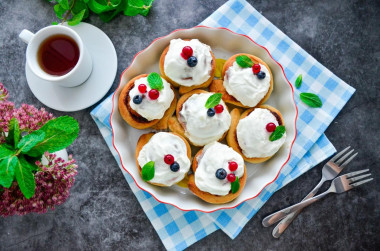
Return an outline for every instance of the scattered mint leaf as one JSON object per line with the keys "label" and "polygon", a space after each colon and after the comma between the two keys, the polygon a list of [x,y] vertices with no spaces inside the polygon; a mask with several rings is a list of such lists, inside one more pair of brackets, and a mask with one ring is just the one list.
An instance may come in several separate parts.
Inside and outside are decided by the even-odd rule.
{"label": "scattered mint leaf", "polygon": [[64,9],[60,4],[56,4],[54,7],[54,9],[56,16],[60,19],[64,18],[63,17],[63,14],[67,12],[67,9]]}
{"label": "scattered mint leaf", "polygon": [[53,25],[58,25],[58,22],[54,21],[50,24]]}
{"label": "scattered mint leaf", "polygon": [[220,93],[215,93],[211,95],[207,100],[205,106],[207,109],[212,108],[219,104],[221,100],[222,96],[222,94]]}
{"label": "scattered mint leaf", "polygon": [[239,190],[240,186],[239,179],[237,176],[235,181],[231,183],[231,191],[233,195],[235,193]]}
{"label": "scattered mint leaf", "polygon": [[63,9],[68,10],[70,9],[69,1],[67,0],[56,0],[56,1]]}
{"label": "scattered mint leaf", "polygon": [[11,185],[14,179],[15,173],[15,167],[18,161],[16,156],[8,156],[7,158],[3,159],[0,163],[0,185],[4,187],[9,188]]}
{"label": "scattered mint leaf", "polygon": [[148,181],[152,179],[154,179],[153,178],[155,174],[154,161],[150,161],[143,166],[141,174],[144,181]]}
{"label": "scattered mint leaf", "polygon": [[153,2],[152,0],[148,1],[150,0],[128,0],[127,8],[125,9],[124,14],[127,16],[135,16],[139,14],[145,16],[148,14]]}
{"label": "scattered mint leaf", "polygon": [[38,131],[34,131],[27,135],[23,137],[17,145],[18,151],[24,153],[28,152],[31,149],[37,144],[43,141],[45,137],[45,132],[40,130],[36,130]]}
{"label": "scattered mint leaf", "polygon": [[80,23],[82,20],[86,11],[86,9],[84,9],[78,13],[74,15],[73,16],[68,22],[68,23],[70,26],[74,26]]}
{"label": "scattered mint leaf", "polygon": [[15,147],[19,141],[20,139],[20,132],[19,123],[18,121],[15,117],[10,120],[8,128],[8,135],[6,138],[6,143],[13,147]]}
{"label": "scattered mint leaf", "polygon": [[301,87],[302,81],[302,74],[300,74],[297,78],[295,82],[295,86],[297,89]]}
{"label": "scattered mint leaf", "polygon": [[9,156],[14,154],[15,152],[10,149],[10,145],[8,148],[7,146],[9,145],[4,144],[0,144],[0,160],[1,160],[8,157]]}
{"label": "scattered mint leaf", "polygon": [[322,102],[318,95],[317,95],[313,93],[301,93],[300,95],[300,99],[307,105],[313,108],[317,108],[322,107]]}
{"label": "scattered mint leaf", "polygon": [[19,158],[16,164],[15,169],[15,173],[16,179],[21,191],[26,198],[29,199],[34,195],[35,191],[35,182],[34,175],[30,169],[29,168],[29,163],[22,157],[24,156],[19,156]]}
{"label": "scattered mint leaf", "polygon": [[285,132],[285,126],[284,126],[280,125],[282,126],[277,126],[274,132],[273,131],[269,138],[270,141],[274,141],[280,139],[283,135]]}
{"label": "scattered mint leaf", "polygon": [[159,74],[155,72],[153,72],[149,74],[147,78],[148,83],[151,89],[155,89],[159,91],[160,91],[164,88],[162,79],[161,78]]}
{"label": "scattered mint leaf", "polygon": [[253,66],[253,62],[252,61],[248,56],[244,55],[239,55],[241,56],[237,56],[236,59],[237,64],[241,67],[244,68],[252,67]]}

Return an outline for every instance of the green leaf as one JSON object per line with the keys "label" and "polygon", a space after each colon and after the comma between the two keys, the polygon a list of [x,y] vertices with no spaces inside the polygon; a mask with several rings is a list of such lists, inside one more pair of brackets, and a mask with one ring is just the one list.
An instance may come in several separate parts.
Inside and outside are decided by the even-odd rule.
{"label": "green leaf", "polygon": [[241,56],[237,56],[236,59],[237,64],[241,67],[244,68],[252,67],[253,66],[253,62],[252,61],[248,56],[244,55],[239,55]]}
{"label": "green leaf", "polygon": [[62,8],[66,10],[69,10],[70,8],[69,1],[67,0],[57,0],[56,2],[60,5],[61,5]]}
{"label": "green leaf", "polygon": [[41,161],[42,157],[42,155],[37,157],[32,157],[27,155],[21,154],[18,156],[22,156],[29,164],[29,169],[34,172],[38,171],[39,169],[39,168],[36,164],[35,165],[36,161]]}
{"label": "green leaf", "polygon": [[285,132],[285,126],[284,126],[280,125],[282,126],[277,126],[274,132],[273,131],[269,138],[270,141],[274,141],[280,139],[283,135]]}
{"label": "green leaf", "polygon": [[141,174],[144,181],[148,181],[152,179],[154,179],[153,178],[155,174],[154,161],[150,161],[143,166]]}
{"label": "green leaf", "polygon": [[100,13],[99,16],[103,22],[108,22],[118,15],[121,12],[126,8],[126,5],[127,1],[121,1],[120,3],[114,10],[105,12],[104,13]]}
{"label": "green leaf", "polygon": [[148,14],[153,2],[153,0],[128,0],[128,4],[126,9],[124,10],[124,14],[127,16],[135,16],[139,14],[145,16]]}
{"label": "green leaf", "polygon": [[301,93],[300,95],[300,99],[307,105],[313,108],[317,108],[322,107],[322,102],[318,95],[317,95],[313,93]]}
{"label": "green leaf", "polygon": [[44,140],[40,142],[31,149],[27,154],[27,155],[35,157],[41,155],[46,151],[51,152],[55,152],[63,149],[70,145],[77,137],[79,132],[79,126],[77,121],[71,117],[67,116],[63,116],[49,121],[43,126],[38,131],[45,131],[45,136]]}
{"label": "green leaf", "polygon": [[63,8],[60,4],[56,4],[54,7],[54,9],[56,16],[60,19],[64,18],[63,17],[63,14],[67,12],[68,10]]}
{"label": "green leaf", "polygon": [[75,1],[75,2],[71,10],[72,11],[73,15],[77,14],[83,10],[85,10],[85,11],[82,21],[85,19],[89,16],[89,9],[86,3],[82,1]]}
{"label": "green leaf", "polygon": [[109,5],[107,0],[102,1],[103,3],[98,2],[100,1],[94,0],[89,0],[88,2],[88,6],[94,13],[98,14],[114,10],[120,5],[124,5],[123,3],[126,1],[122,0],[112,1],[110,5]]}
{"label": "green leaf", "polygon": [[149,74],[147,78],[148,83],[151,89],[155,89],[159,91],[163,89],[164,88],[162,79],[161,78],[159,74],[155,72],[153,72]]}
{"label": "green leaf", "polygon": [[233,194],[237,192],[238,191],[240,187],[239,179],[237,176],[235,181],[231,183],[231,191]]}
{"label": "green leaf", "polygon": [[0,160],[7,158],[9,156],[14,154],[15,152],[16,151],[12,151],[8,145],[4,144],[0,144]]}
{"label": "green leaf", "polygon": [[3,159],[0,163],[0,185],[2,185],[4,187],[8,188],[11,186],[14,179],[15,171],[15,167],[18,161],[16,156],[8,156],[7,158]]}
{"label": "green leaf", "polygon": [[58,25],[58,22],[54,21],[50,24],[53,25]]}
{"label": "green leaf", "polygon": [[219,104],[221,100],[222,96],[222,94],[220,93],[215,93],[211,95],[207,100],[205,104],[205,106],[207,109],[212,108]]}
{"label": "green leaf", "polygon": [[22,138],[18,144],[17,147],[18,148],[20,152],[25,153],[27,152],[39,143],[43,141],[45,137],[45,132],[40,130],[36,130],[38,131],[34,131],[27,135]]}
{"label": "green leaf", "polygon": [[26,198],[29,199],[34,195],[35,191],[35,182],[34,175],[30,169],[29,167],[29,163],[22,157],[24,156],[19,156],[19,158],[16,164],[15,169],[15,173],[16,179],[21,191]]}
{"label": "green leaf", "polygon": [[6,141],[10,146],[15,147],[19,141],[20,139],[20,132],[19,123],[17,119],[16,118],[12,118],[9,123],[8,130],[8,136],[6,137]]}
{"label": "green leaf", "polygon": [[74,26],[80,23],[83,19],[84,15],[86,11],[86,9],[84,9],[78,13],[73,15],[73,16],[68,22],[68,23],[70,26]]}
{"label": "green leaf", "polygon": [[297,78],[295,82],[295,86],[297,89],[301,87],[302,81],[302,74],[300,74]]}

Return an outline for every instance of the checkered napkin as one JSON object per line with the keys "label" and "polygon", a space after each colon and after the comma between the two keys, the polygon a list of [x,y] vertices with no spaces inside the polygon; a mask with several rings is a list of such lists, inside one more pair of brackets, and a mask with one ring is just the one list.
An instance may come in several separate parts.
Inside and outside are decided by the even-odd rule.
{"label": "checkered napkin", "polygon": [[[129,174],[121,168],[119,157],[112,145],[112,134],[109,121],[112,104],[111,96],[94,109],[91,114],[106,142],[119,165],[128,183],[157,232],[166,248],[172,250],[182,250],[216,230],[221,229],[231,238],[235,238],[246,224],[258,211],[273,193],[334,153],[335,149],[323,133],[352,95],[355,90],[332,73],[317,61],[271,23],[244,0],[230,0],[200,24],[213,27],[225,27],[238,33],[246,34],[258,43],[266,47],[274,58],[284,67],[285,73],[290,82],[294,83],[299,74],[303,74],[303,82],[300,89],[295,89],[295,97],[299,113],[297,123],[297,138],[293,146],[290,160],[283,168],[277,180],[265,188],[258,197],[243,203],[235,209],[221,210],[208,214],[194,211],[184,212],[172,206],[157,202],[152,196],[138,188]],[[323,103],[323,108],[310,108],[299,101],[299,92],[313,92],[319,95]]]}

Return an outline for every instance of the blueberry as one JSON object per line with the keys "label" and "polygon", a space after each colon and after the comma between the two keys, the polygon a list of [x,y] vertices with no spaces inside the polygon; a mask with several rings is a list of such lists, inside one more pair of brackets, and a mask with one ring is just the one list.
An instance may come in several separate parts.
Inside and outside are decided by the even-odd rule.
{"label": "blueberry", "polygon": [[176,162],[174,162],[174,163],[170,165],[170,167],[171,171],[176,172],[180,169],[180,165]]}
{"label": "blueberry", "polygon": [[261,71],[257,74],[257,77],[260,79],[264,79],[266,76],[265,72]]}
{"label": "blueberry", "polygon": [[140,104],[142,101],[142,96],[141,95],[137,95],[133,97],[133,103],[138,104]]}
{"label": "blueberry", "polygon": [[209,117],[213,117],[215,114],[215,109],[214,108],[210,108],[207,110],[207,114]]}
{"label": "blueberry", "polygon": [[215,174],[218,179],[222,180],[226,178],[227,174],[226,170],[222,168],[219,168],[216,172],[216,174]]}
{"label": "blueberry", "polygon": [[189,67],[195,67],[197,64],[197,58],[194,56],[192,56],[187,59],[187,63]]}

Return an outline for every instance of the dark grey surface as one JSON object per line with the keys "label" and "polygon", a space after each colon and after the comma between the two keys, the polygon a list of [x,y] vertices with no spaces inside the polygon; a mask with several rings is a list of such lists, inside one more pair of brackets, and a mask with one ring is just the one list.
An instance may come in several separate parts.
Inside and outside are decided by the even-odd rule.
{"label": "dark grey surface", "polygon": [[[227,250],[237,248],[245,250],[325,250],[329,249],[348,250],[373,250],[380,246],[379,233],[379,187],[377,183],[380,178],[379,115],[380,103],[379,99],[380,23],[380,2],[376,0],[368,1],[339,0],[308,1],[248,1],[260,12],[320,62],[345,81],[358,90],[325,133],[338,150],[350,144],[359,150],[360,154],[347,170],[370,168],[377,180],[345,194],[331,196],[305,210],[279,240],[272,238],[271,229],[261,227],[261,219],[269,213],[302,199],[319,181],[322,165],[316,167],[272,196],[259,212],[246,226],[236,239],[232,240],[220,230],[191,246],[189,250]],[[89,114],[94,106],[85,110],[69,114],[78,119],[81,128],[80,135],[69,151],[74,153],[79,165],[79,173],[70,197],[66,203],[43,215],[34,214],[21,217],[0,218],[0,250],[21,250],[26,249],[45,250],[110,249],[115,250],[128,249],[164,249],[159,238],[130,189]],[[194,1],[156,0],[148,17],[130,17],[120,16],[108,24],[103,24],[95,15],[86,20],[102,29],[110,38],[116,47],[119,63],[116,79],[110,92],[115,90],[121,73],[130,63],[135,53],[146,47],[154,38],[164,35],[177,28],[187,28],[197,25],[225,2],[220,0]],[[10,91],[10,99],[18,105],[25,102],[39,107],[43,106],[32,94],[27,85],[24,71],[26,46],[18,38],[18,33],[25,28],[35,32],[55,20],[53,6],[42,0],[1,0],[0,6],[0,79]],[[52,111],[57,117],[65,113]]]}

